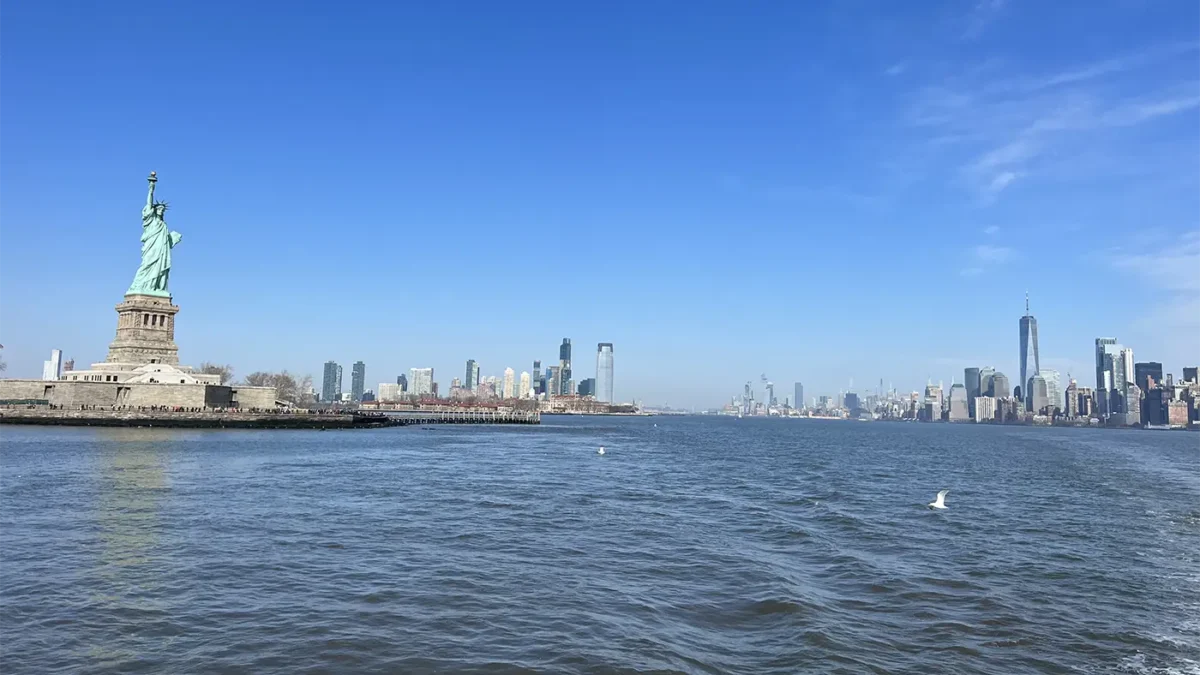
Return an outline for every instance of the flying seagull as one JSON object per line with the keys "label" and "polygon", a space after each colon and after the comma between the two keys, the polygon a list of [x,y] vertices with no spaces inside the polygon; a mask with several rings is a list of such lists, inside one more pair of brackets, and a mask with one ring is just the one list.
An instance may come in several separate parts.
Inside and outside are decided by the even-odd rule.
{"label": "flying seagull", "polygon": [[599,455],[603,455],[605,454],[605,450],[603,446],[601,446],[598,451],[597,454]]}
{"label": "flying seagull", "polygon": [[945,497],[949,490],[940,490],[937,494],[936,500],[928,505],[929,508],[934,509],[944,509],[948,508],[945,504]]}

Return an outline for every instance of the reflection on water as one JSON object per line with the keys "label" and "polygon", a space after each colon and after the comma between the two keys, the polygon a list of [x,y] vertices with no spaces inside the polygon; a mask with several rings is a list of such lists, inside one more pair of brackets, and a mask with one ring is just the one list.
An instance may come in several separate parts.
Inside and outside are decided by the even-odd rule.
{"label": "reflection on water", "polygon": [[[96,483],[94,514],[100,544],[98,564],[93,569],[97,582],[93,586],[92,602],[98,607],[119,614],[132,613],[147,616],[164,613],[166,596],[161,590],[163,574],[157,550],[161,542],[161,513],[169,488],[166,459],[170,433],[135,429],[105,429],[98,434],[100,441],[95,459]],[[124,660],[137,657],[132,651],[116,649],[106,643],[93,643],[87,647],[88,657],[98,661]]]}
{"label": "reflection on water", "polygon": [[103,572],[119,577],[119,567],[146,564],[158,539],[160,526],[159,513],[168,485],[165,467],[166,432],[163,439],[148,438],[146,433],[136,434],[134,430],[113,430],[105,434],[105,442],[97,458],[98,486],[95,515],[104,545],[101,558]]}

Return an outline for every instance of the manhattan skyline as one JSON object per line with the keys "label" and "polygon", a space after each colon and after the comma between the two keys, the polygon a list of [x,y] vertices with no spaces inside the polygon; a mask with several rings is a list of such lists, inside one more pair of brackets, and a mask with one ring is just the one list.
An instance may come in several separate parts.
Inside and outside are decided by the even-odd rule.
{"label": "manhattan skyline", "polygon": [[[131,250],[112,234],[138,225],[129,178],[155,170],[172,181],[172,225],[189,234],[171,288],[182,310],[183,359],[233,364],[239,373],[284,369],[321,380],[321,363],[366,361],[367,389],[416,367],[433,367],[446,388],[471,357],[489,374],[555,364],[555,341],[575,337],[574,380],[593,377],[597,341],[619,346],[618,398],[681,406],[714,406],[764,371],[777,383],[803,382],[809,397],[883,380],[907,391],[989,365],[1015,379],[1020,371],[1015,326],[1027,288],[1038,320],[1040,366],[1091,384],[1096,336],[1113,336],[1173,374],[1196,361],[1200,252],[1194,152],[1200,137],[1195,4],[1102,3],[1073,11],[1015,2],[897,7],[760,6],[734,13],[706,4],[687,12],[619,4],[603,12],[482,9],[469,19],[434,8],[243,8],[214,4],[197,13],[157,6],[150,19],[128,7],[83,7],[66,15],[39,4],[6,6],[0,41],[3,245],[0,249],[1,340],[9,376],[37,376],[52,348],[83,364],[101,360],[110,333],[112,294],[127,286]],[[152,25],[173,37],[148,59],[141,39]],[[52,28],[62,38],[51,52],[37,36]],[[149,86],[160,103],[150,119],[142,106]],[[543,255],[563,260],[551,275]]]}

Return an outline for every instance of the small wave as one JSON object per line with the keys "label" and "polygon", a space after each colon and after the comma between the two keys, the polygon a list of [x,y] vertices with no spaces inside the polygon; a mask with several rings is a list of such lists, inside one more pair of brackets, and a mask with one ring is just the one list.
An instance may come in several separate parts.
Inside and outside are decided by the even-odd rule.
{"label": "small wave", "polygon": [[1117,672],[1134,673],[1138,675],[1200,675],[1200,662],[1187,659],[1181,659],[1176,663],[1169,665],[1153,665],[1147,663],[1146,655],[1142,653],[1137,653],[1121,660],[1117,667]]}

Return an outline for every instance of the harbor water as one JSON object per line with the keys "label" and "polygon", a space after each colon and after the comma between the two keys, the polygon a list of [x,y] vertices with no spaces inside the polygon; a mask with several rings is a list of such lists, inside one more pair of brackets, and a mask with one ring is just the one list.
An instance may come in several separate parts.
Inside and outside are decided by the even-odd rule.
{"label": "harbor water", "polygon": [[[397,428],[340,432],[51,428],[0,429],[0,672],[8,673],[256,673],[448,672],[525,673],[1200,673],[1200,435],[1192,433],[697,417],[617,418],[547,416],[540,426]],[[949,489],[946,511],[926,508],[940,489]]]}

